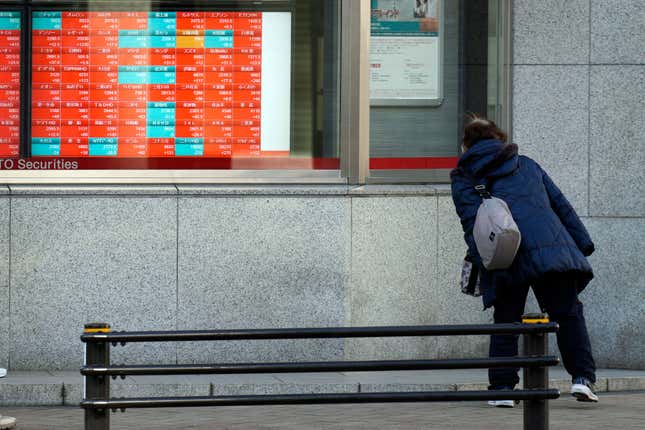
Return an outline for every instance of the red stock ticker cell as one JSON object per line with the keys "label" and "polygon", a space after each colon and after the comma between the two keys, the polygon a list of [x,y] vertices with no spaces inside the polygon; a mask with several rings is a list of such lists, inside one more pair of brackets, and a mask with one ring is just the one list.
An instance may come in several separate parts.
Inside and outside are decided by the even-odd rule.
{"label": "red stock ticker cell", "polygon": [[[62,84],[84,83],[90,83],[90,66],[65,66],[61,68],[60,67],[61,81]],[[38,82],[34,77],[33,82]],[[35,76],[35,71],[34,73],[32,76]]]}
{"label": "red stock ticker cell", "polygon": [[91,85],[89,93],[90,100],[95,101],[109,101],[118,102],[119,98],[119,92],[118,85],[102,84],[104,85]]}
{"label": "red stock ticker cell", "polygon": [[213,121],[232,122],[234,118],[233,115],[233,107],[222,107],[218,108],[206,107],[204,111],[204,115],[205,121]]}
{"label": "red stock ticker cell", "polygon": [[59,67],[51,66],[36,66],[32,72],[32,82],[37,83],[43,83],[60,84],[62,81],[62,73]]}
{"label": "red stock ticker cell", "polygon": [[148,153],[150,157],[175,157],[175,145],[173,139],[168,139],[169,143],[151,143],[149,138],[148,149]]}
{"label": "red stock ticker cell", "polygon": [[[62,104],[60,116],[61,120],[79,120],[87,122],[89,119],[89,107],[88,103],[84,102],[79,103],[73,102],[62,102]],[[78,105],[80,106],[73,106]]]}
{"label": "red stock ticker cell", "polygon": [[0,65],[0,75],[3,79],[2,82],[9,82],[20,83],[20,66],[4,65]]}
{"label": "red stock ticker cell", "polygon": [[115,67],[118,72],[119,60],[119,54],[117,49],[101,49],[99,50],[91,51],[91,65],[93,69],[99,66],[108,66]]}
{"label": "red stock ticker cell", "polygon": [[177,108],[175,117],[178,125],[182,123],[191,124],[197,122],[202,124],[205,120],[205,110],[202,108]]}
{"label": "red stock ticker cell", "polygon": [[32,120],[45,120],[53,118],[59,118],[61,114],[60,103],[50,103],[47,105],[40,105],[40,103],[32,104],[32,109],[31,114]]}
{"label": "red stock ticker cell", "polygon": [[206,84],[206,75],[205,71],[201,68],[198,69],[186,66],[180,66],[178,71],[176,73],[176,85],[198,85],[202,87]]}
{"label": "red stock ticker cell", "polygon": [[237,138],[244,138],[259,139],[261,136],[261,132],[260,127],[233,126],[233,136]]}
{"label": "red stock ticker cell", "polygon": [[19,103],[13,103],[9,102],[2,100],[4,101],[0,101],[0,118],[6,118],[12,120],[20,120],[20,114]]}
{"label": "red stock ticker cell", "polygon": [[83,49],[88,51],[86,52],[90,52],[90,36],[88,32],[87,35],[80,35],[76,34],[80,31],[76,31],[72,32],[68,32],[68,34],[63,34],[61,43],[62,47],[73,47]]}
{"label": "red stock ticker cell", "polygon": [[205,102],[205,91],[201,88],[181,88],[179,85],[175,92],[175,101],[180,102],[188,102],[192,101],[199,102]]}
{"label": "red stock ticker cell", "polygon": [[121,121],[119,125],[118,133],[120,138],[139,138],[146,139],[146,126],[145,121],[136,121],[137,125],[133,125],[128,122]]}
{"label": "red stock ticker cell", "polygon": [[148,89],[147,85],[125,84],[127,85],[119,85],[119,100],[122,102],[130,102],[143,103],[143,108],[145,109],[147,105],[145,104],[148,99]]}
{"label": "red stock ticker cell", "polygon": [[232,150],[232,144],[204,144],[204,156],[212,158],[228,158],[233,155]]}
{"label": "red stock ticker cell", "polygon": [[90,103],[90,116],[91,120],[102,121],[114,121],[118,120],[119,110],[119,106],[118,102],[112,101],[108,101],[102,102],[94,101]]}
{"label": "red stock ticker cell", "polygon": [[60,157],[89,157],[89,143],[81,144],[75,144],[61,143],[60,148]]}
{"label": "red stock ticker cell", "polygon": [[123,143],[119,142],[118,151],[117,157],[124,158],[145,158],[149,157],[149,148],[147,144],[137,144]]}
{"label": "red stock ticker cell", "polygon": [[[61,54],[55,50],[48,48],[35,48],[32,52],[32,62],[34,66],[42,65],[49,66],[59,66],[62,62],[62,54]],[[2,61],[2,64],[6,64],[7,58],[0,53],[0,61]]]}
{"label": "red stock ticker cell", "polygon": [[[32,123],[32,137],[55,138],[59,138],[61,133],[60,126],[56,125],[40,125]],[[55,122],[58,123],[58,121]]]}
{"label": "red stock ticker cell", "polygon": [[206,29],[206,20],[204,14],[200,12],[177,12],[176,21],[178,30],[197,30],[202,31]]}
{"label": "red stock ticker cell", "polygon": [[97,66],[99,67],[93,65],[90,69],[89,74],[90,83],[94,86],[99,85],[118,85],[118,66]]}
{"label": "red stock ticker cell", "polygon": [[176,57],[175,49],[163,48],[157,48],[148,50],[149,62],[145,65],[168,66],[175,66],[177,62]]}
{"label": "red stock ticker cell", "polygon": [[0,30],[0,46],[4,49],[15,49],[19,51],[20,47],[20,31],[6,30]]}
{"label": "red stock ticker cell", "polygon": [[14,158],[19,156],[19,143],[18,145],[19,140],[11,142],[6,142],[4,138],[0,138],[0,157]]}
{"label": "red stock ticker cell", "polygon": [[60,48],[62,45],[62,35],[61,31],[57,30],[33,30],[32,33],[32,46],[35,48]]}
{"label": "red stock ticker cell", "polygon": [[146,66],[154,63],[151,63],[151,57],[150,50],[143,48],[126,48],[124,49],[119,49],[118,55],[119,61],[119,66]]}
{"label": "red stock ticker cell", "polygon": [[189,126],[183,125],[177,125],[175,130],[176,138],[203,138],[205,131],[205,127],[202,125],[193,125]]}
{"label": "red stock ticker cell", "polygon": [[79,53],[75,51],[71,53],[67,52],[63,52],[61,65],[66,66],[90,66],[90,53]]}
{"label": "red stock ticker cell", "polygon": [[88,12],[89,24],[89,28],[92,30],[110,31],[118,33],[121,14],[120,12]]}
{"label": "red stock ticker cell", "polygon": [[119,30],[144,30],[148,29],[148,12],[123,12],[119,17]]}
{"label": "red stock ticker cell", "polygon": [[66,101],[89,102],[90,100],[90,95],[91,93],[89,85],[63,84],[61,87],[61,101]]}
{"label": "red stock ticker cell", "polygon": [[145,121],[147,114],[147,104],[145,99],[140,102],[135,101],[133,102],[128,102],[121,100],[118,105],[118,114],[120,120],[140,120]]}
{"label": "red stock ticker cell", "polygon": [[18,97],[19,97],[20,93],[20,83],[18,82],[13,82],[10,81],[6,82],[0,82],[0,91],[1,91],[6,95],[14,95]]}
{"label": "red stock ticker cell", "polygon": [[219,137],[228,138],[234,138],[233,131],[233,126],[218,126],[214,125],[206,124],[204,128],[204,137],[207,138]]}
{"label": "red stock ticker cell", "polygon": [[[113,51],[117,56],[119,47],[118,45],[119,39],[118,32],[102,32],[98,31],[93,33],[90,39],[90,49],[108,50]],[[102,53],[106,53],[105,51]]]}
{"label": "red stock ticker cell", "polygon": [[65,123],[67,122],[62,120],[60,130],[61,130],[60,135],[61,138],[75,138],[73,137],[90,138],[90,128],[86,120],[84,125],[75,125],[77,124],[71,125]]}
{"label": "red stock ticker cell", "polygon": [[90,30],[90,20],[87,12],[79,11],[67,11],[62,13],[62,17],[61,17],[63,29],[79,29]]}
{"label": "red stock ticker cell", "polygon": [[148,85],[148,94],[149,99],[158,102],[174,102],[176,98],[176,89],[175,85],[154,84],[156,85]]}
{"label": "red stock ticker cell", "polygon": [[[38,87],[32,88],[32,102],[41,102],[39,101],[48,102],[46,101],[55,102],[60,102],[60,86],[56,85],[43,84]],[[4,98],[0,96],[0,99],[4,99]]]}
{"label": "red stock ticker cell", "polygon": [[206,55],[203,49],[199,48],[180,48],[175,50],[175,56],[176,66],[187,66],[200,67],[205,65],[206,59]]}

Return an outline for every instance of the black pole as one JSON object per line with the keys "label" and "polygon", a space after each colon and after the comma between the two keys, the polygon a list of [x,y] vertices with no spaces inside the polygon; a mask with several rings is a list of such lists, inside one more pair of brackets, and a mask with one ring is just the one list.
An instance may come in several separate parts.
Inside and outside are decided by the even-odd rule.
{"label": "black pole", "polygon": [[85,334],[80,337],[82,342],[130,342],[211,341],[294,339],[351,338],[440,336],[483,335],[500,334],[523,334],[533,332],[554,332],[558,329],[555,323],[538,325],[509,323],[511,324],[480,324],[429,326],[405,326],[305,328],[254,329],[232,330],[216,330],[126,332],[110,333],[97,333]]}
{"label": "black pole", "polygon": [[551,366],[559,364],[559,358],[552,356],[542,357],[502,357],[463,359],[415,360],[380,361],[307,362],[287,363],[231,363],[180,365],[130,365],[87,367],[81,367],[81,375],[123,376],[142,375],[238,374],[287,373],[347,372],[376,371],[430,370],[443,369],[472,369],[509,367],[542,366]]}
{"label": "black pole", "polygon": [[100,408],[126,409],[141,408],[192,407],[227,406],[278,405],[348,404],[383,403],[436,402],[471,401],[500,400],[522,400],[544,398],[557,398],[559,394],[558,390],[488,390],[484,391],[447,391],[425,392],[391,392],[369,393],[332,393],[277,395],[253,395],[231,396],[148,398],[133,398],[115,399],[104,402],[83,401],[80,406],[87,409]]}
{"label": "black pole", "polygon": [[[531,399],[524,401],[524,412],[523,416],[524,426],[524,430],[549,430],[549,415],[548,400],[544,399]],[[524,367],[524,390],[544,390],[548,389],[549,380],[547,367]],[[548,335],[545,333],[535,333],[530,333],[524,334],[524,356],[542,356],[548,354]],[[528,314],[523,316],[523,323],[528,324],[543,324],[549,322],[547,315],[541,314]]]}
{"label": "black pole", "polygon": [[[110,392],[110,377],[99,375],[84,376],[85,380],[84,385],[85,389],[84,396],[84,400],[108,401]],[[86,348],[85,365],[104,366],[109,366],[109,343],[86,343]],[[85,409],[85,430],[109,430],[110,426],[110,412],[108,408],[101,408],[99,409]],[[110,324],[100,323],[85,324],[84,334],[95,333],[106,333],[110,331]]]}

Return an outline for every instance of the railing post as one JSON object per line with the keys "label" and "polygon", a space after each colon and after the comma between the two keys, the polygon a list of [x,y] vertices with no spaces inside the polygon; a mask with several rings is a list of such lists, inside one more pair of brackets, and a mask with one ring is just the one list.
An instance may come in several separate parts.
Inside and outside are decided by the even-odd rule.
{"label": "railing post", "polygon": [[[543,399],[541,400],[528,400],[524,401],[523,417],[524,425],[524,430],[549,430],[549,413],[548,400]],[[545,356],[548,352],[548,333],[531,333],[523,335],[523,355],[528,356]],[[524,389],[547,389],[549,384],[548,367],[525,367],[523,371]],[[523,316],[522,322],[526,324],[537,324],[549,322],[548,316],[544,314],[528,314]]]}
{"label": "railing post", "polygon": [[[84,398],[90,400],[108,400],[110,396],[110,378],[107,376],[84,376]],[[109,342],[86,342],[85,365],[107,367],[110,361],[110,346]],[[108,408],[102,409],[96,409],[90,408],[85,410],[85,430],[109,430],[110,426],[110,411]],[[104,323],[85,324],[84,333],[110,332],[110,325]]]}

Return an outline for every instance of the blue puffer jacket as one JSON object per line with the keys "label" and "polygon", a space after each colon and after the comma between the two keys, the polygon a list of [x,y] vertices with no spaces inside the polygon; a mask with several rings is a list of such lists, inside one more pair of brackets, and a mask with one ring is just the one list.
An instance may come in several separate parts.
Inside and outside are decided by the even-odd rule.
{"label": "blue puffer jacket", "polygon": [[[457,167],[451,174],[453,200],[462,224],[469,253],[482,271],[480,282],[483,291],[484,307],[491,307],[494,303],[496,289],[530,283],[547,275],[560,274],[574,275],[581,280],[579,289],[583,289],[593,277],[593,271],[586,258],[594,252],[594,245],[586,229],[570,204],[555,184],[536,162],[526,156],[518,156],[516,145],[503,143],[496,140],[484,140],[477,143],[461,156]],[[522,234],[521,246],[510,269],[488,271],[484,270],[472,234],[477,211],[482,199],[475,190],[474,185],[486,183],[491,194],[506,201]]]}

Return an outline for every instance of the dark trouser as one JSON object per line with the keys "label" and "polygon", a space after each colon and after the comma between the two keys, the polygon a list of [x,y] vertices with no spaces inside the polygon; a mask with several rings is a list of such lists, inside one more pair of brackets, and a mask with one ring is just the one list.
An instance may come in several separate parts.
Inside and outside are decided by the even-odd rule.
{"label": "dark trouser", "polygon": [[[574,278],[565,276],[560,278],[551,277],[536,282],[532,287],[541,309],[549,314],[550,320],[558,323],[560,327],[557,333],[557,341],[565,369],[573,377],[584,377],[595,383],[595,365],[592,355],[590,342],[583,314],[583,304],[578,300],[577,285],[579,281]],[[520,322],[523,313],[528,292],[530,285],[497,290],[497,296],[494,306],[494,323],[507,323]],[[516,356],[518,352],[518,336],[508,335],[492,335],[490,345],[490,357],[503,357]],[[518,368],[489,369],[490,389],[498,389],[502,387],[513,387],[519,383]]]}

